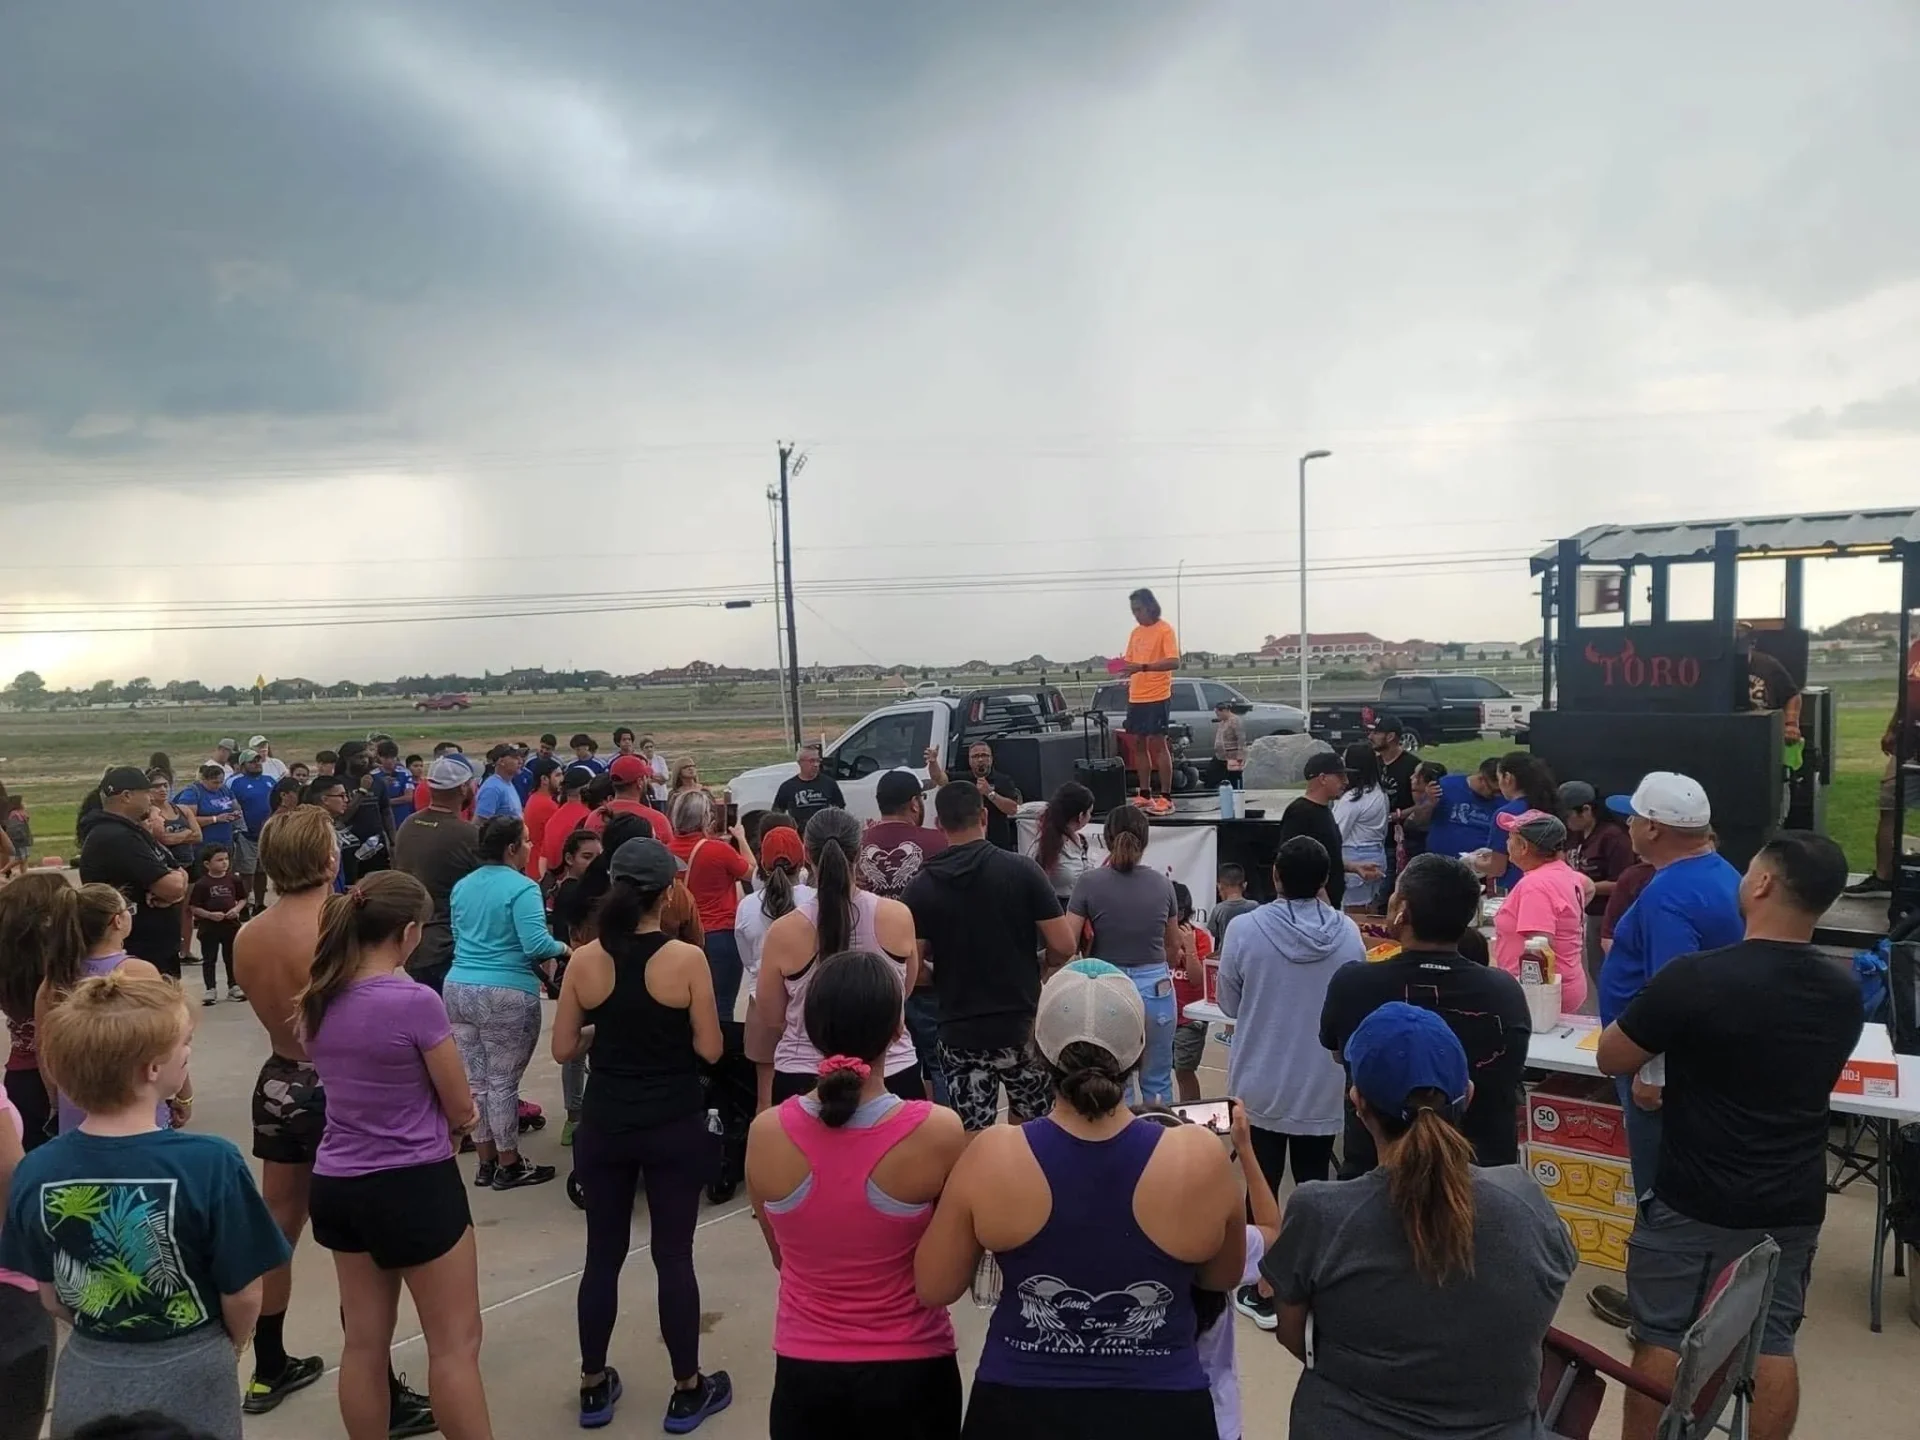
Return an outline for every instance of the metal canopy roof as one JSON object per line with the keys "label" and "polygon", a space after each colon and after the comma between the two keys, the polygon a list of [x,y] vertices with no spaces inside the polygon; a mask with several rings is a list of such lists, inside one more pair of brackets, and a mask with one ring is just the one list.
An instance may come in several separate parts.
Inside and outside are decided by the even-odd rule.
{"label": "metal canopy roof", "polygon": [[[1576,535],[1584,562],[1609,565],[1643,564],[1655,561],[1688,562],[1711,560],[1715,531],[1730,529],[1738,532],[1738,553],[1745,558],[1781,553],[1820,558],[1866,553],[1887,553],[1906,544],[1920,549],[1920,508],[1905,507],[1754,518],[1630,525],[1598,525]],[[1539,574],[1556,564],[1558,545],[1540,551],[1530,562],[1531,573]]]}

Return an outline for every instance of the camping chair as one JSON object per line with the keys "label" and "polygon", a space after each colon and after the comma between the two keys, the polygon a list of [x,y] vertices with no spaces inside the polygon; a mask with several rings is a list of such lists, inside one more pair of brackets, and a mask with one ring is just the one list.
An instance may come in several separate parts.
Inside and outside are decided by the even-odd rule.
{"label": "camping chair", "polygon": [[1677,1371],[1671,1388],[1660,1385],[1605,1352],[1552,1327],[1545,1338],[1538,1410],[1546,1429],[1563,1440],[1586,1440],[1600,1409],[1608,1379],[1664,1405],[1656,1432],[1657,1440],[1698,1440],[1720,1428],[1734,1440],[1748,1440],[1748,1416],[1760,1346],[1773,1292],[1780,1248],[1769,1238],[1722,1271],[1701,1312],[1682,1339]]}

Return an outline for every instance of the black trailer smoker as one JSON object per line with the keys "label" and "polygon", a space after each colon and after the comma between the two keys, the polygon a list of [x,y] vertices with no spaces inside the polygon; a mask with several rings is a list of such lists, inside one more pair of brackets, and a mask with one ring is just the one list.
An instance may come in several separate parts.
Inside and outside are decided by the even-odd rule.
{"label": "black trailer smoker", "polygon": [[[1650,769],[1676,770],[1696,777],[1709,793],[1723,854],[1742,868],[1778,825],[1824,830],[1826,788],[1831,783],[1835,744],[1833,696],[1825,688],[1806,686],[1809,639],[1802,620],[1806,560],[1874,556],[1903,567],[1899,647],[1903,676],[1917,680],[1909,661],[1913,613],[1920,605],[1920,509],[1904,508],[1748,519],[1592,527],[1535,555],[1530,570],[1541,579],[1543,709],[1533,718],[1531,746],[1560,776],[1587,779],[1604,793],[1629,790]],[[1801,688],[1804,758],[1789,772],[1781,714],[1751,708],[1747,664],[1736,630],[1737,567],[1742,560],[1781,560],[1785,563],[1784,615],[1751,621],[1754,647],[1778,658]],[[1672,570],[1681,565],[1711,565],[1713,608],[1708,619],[1673,620],[1668,612]],[[1904,774],[1920,775],[1919,715],[1907,716],[1905,683],[1896,685],[1900,743],[1894,760]],[[1920,861],[1898,863],[1892,915],[1920,903]],[[1895,785],[1895,856],[1904,858],[1904,785]],[[1637,613],[1632,571],[1648,575],[1644,608]]]}

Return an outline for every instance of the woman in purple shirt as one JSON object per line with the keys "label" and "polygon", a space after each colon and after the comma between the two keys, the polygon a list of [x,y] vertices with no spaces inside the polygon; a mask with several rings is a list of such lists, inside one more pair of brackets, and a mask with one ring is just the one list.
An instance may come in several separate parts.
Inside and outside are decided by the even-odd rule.
{"label": "woman in purple shirt", "polygon": [[447,1440],[490,1440],[493,1436],[479,1368],[481,1332],[475,1244],[464,1183],[453,1157],[453,1137],[476,1123],[474,1101],[439,994],[407,977],[403,967],[433,909],[426,888],[402,871],[376,872],[325,902],[309,986],[298,996],[299,1022],[307,1052],[327,1097],[327,1124],[313,1167],[310,1214],[315,1242],[334,1253],[345,1332],[339,1384],[340,1409],[349,1440],[385,1440],[390,1418],[388,1358],[403,1277],[421,1321],[430,1358],[434,1414]]}

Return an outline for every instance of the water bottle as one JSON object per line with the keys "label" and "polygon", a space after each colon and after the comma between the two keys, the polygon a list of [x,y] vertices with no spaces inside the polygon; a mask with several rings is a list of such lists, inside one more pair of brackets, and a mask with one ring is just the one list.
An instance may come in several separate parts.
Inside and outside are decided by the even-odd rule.
{"label": "water bottle", "polygon": [[709,1133],[717,1137],[724,1137],[724,1127],[719,1112],[716,1108],[708,1108],[706,1119],[706,1127]]}
{"label": "water bottle", "polygon": [[1219,814],[1222,819],[1236,819],[1236,792],[1230,783],[1223,783],[1219,786],[1218,797]]}

